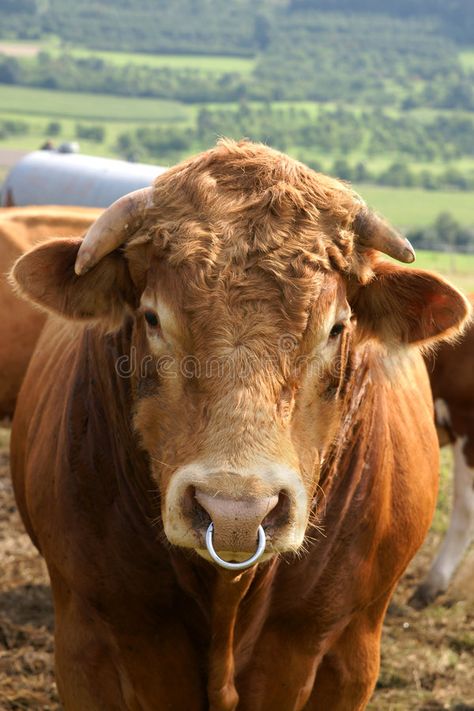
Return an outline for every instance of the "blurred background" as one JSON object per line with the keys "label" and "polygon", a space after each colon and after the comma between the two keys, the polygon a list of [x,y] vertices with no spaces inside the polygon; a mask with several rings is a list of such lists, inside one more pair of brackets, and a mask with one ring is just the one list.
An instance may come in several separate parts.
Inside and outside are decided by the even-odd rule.
{"label": "blurred background", "polygon": [[[367,202],[397,225],[417,247],[417,266],[431,268],[446,275],[467,292],[474,290],[474,0],[100,0],[0,0],[0,182],[27,152],[78,142],[81,154],[166,166],[208,147],[221,135],[262,141],[301,160],[316,169],[350,181]],[[450,454],[443,453],[441,496],[430,537],[400,586],[385,625],[381,674],[371,711],[474,710],[472,671],[474,640],[472,578],[462,577],[449,594],[421,613],[405,604],[410,592],[423,574],[447,526],[451,497]],[[7,430],[2,430],[0,442],[0,556],[5,563],[6,581],[0,602],[0,709],[59,709],[51,668],[52,612],[45,570],[17,518],[7,474]]]}

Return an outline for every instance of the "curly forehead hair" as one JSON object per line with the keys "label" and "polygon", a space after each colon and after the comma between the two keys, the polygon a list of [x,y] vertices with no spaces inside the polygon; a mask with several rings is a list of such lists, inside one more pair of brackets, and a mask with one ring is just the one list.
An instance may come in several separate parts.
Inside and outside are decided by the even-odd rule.
{"label": "curly forehead hair", "polygon": [[370,264],[354,249],[354,233],[351,226],[360,207],[360,200],[350,187],[339,181],[313,171],[305,165],[261,144],[223,139],[215,147],[174,167],[158,178],[154,185],[154,209],[150,210],[143,230],[129,244],[129,255],[133,253],[135,247],[149,240],[174,266],[189,265],[222,268],[227,265],[244,268],[258,261],[262,268],[265,264],[277,276],[304,264],[306,268],[350,272],[362,278]]}

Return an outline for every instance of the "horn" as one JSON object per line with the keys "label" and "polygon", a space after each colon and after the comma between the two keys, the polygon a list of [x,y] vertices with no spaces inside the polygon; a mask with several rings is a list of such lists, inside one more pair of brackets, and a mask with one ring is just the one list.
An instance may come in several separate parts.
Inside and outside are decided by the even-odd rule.
{"label": "horn", "polygon": [[77,275],[83,274],[92,268],[103,257],[124,243],[141,227],[147,209],[152,206],[153,188],[149,186],[130,193],[120,198],[104,211],[96,221],[91,225],[84,238],[76,258],[75,271]]}
{"label": "horn", "polygon": [[412,263],[415,259],[415,253],[413,248],[409,241],[400,234],[383,219],[371,211],[364,205],[355,217],[353,224],[353,229],[357,237],[357,244],[363,248],[371,248],[384,253],[399,261],[407,263]]}

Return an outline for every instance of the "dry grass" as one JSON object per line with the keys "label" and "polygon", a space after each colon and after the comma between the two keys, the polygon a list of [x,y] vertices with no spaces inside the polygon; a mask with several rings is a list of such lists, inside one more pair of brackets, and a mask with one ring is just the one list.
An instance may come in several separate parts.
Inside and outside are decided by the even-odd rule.
{"label": "dry grass", "polygon": [[425,610],[417,611],[408,605],[407,601],[426,571],[446,529],[451,505],[451,460],[450,451],[445,449],[442,453],[440,491],[437,510],[430,533],[423,547],[410,565],[396,592],[385,621],[382,645],[381,671],[375,694],[368,708],[372,711],[474,711],[474,685],[473,681],[474,643],[474,600],[472,586],[472,575],[474,568],[472,558],[464,562],[447,594]]}
{"label": "dry grass", "polygon": [[[425,546],[413,562],[397,592],[385,624],[381,673],[376,692],[368,708],[372,711],[474,711],[474,686],[472,680],[474,644],[474,614],[473,599],[461,601],[464,593],[460,586],[438,604],[420,613],[407,606],[406,601],[426,567],[446,524],[449,501],[449,463],[444,462],[440,502],[433,528]],[[0,596],[0,711],[31,709],[38,711],[57,711],[60,707],[52,670],[53,632],[53,613],[45,565],[25,534],[15,507],[8,469],[8,430],[0,427],[0,558],[3,572]]]}

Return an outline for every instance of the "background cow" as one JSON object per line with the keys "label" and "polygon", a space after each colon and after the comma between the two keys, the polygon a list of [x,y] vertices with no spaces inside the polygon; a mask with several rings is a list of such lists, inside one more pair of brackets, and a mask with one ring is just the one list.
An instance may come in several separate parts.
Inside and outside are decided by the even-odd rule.
{"label": "background cow", "polygon": [[[471,323],[461,338],[453,342],[441,344],[435,352],[427,356],[427,364],[435,405],[435,415],[440,445],[452,444],[454,462],[453,471],[453,503],[449,527],[436,557],[425,579],[420,585],[411,600],[412,604],[419,607],[433,601],[437,595],[446,590],[473,537],[474,529],[474,323]],[[470,295],[470,300],[474,305],[474,295]]]}
{"label": "background cow", "polygon": [[[365,708],[377,678],[382,620],[395,584],[426,534],[435,505],[438,471],[438,451],[428,379],[418,347],[455,333],[467,317],[469,307],[462,295],[438,276],[381,261],[377,249],[409,263],[414,258],[410,245],[374,216],[350,189],[266,147],[222,142],[214,149],[173,168],[157,180],[154,187],[119,201],[95,222],[84,239],[48,242],[19,259],[12,274],[23,295],[53,314],[43,332],[22,388],[12,430],[12,470],[18,504],[28,531],[47,560],[54,595],[57,681],[66,709],[168,709],[188,711],[312,710],[351,711]],[[241,573],[210,565],[206,535],[213,523],[217,555],[235,564],[253,553],[260,528],[268,540],[262,561]]]}
{"label": "background cow", "polygon": [[101,213],[99,209],[49,206],[47,207],[13,208],[0,209],[0,303],[1,307],[0,322],[0,418],[12,416],[16,398],[30,358],[45,319],[45,314],[14,294],[6,277],[17,258],[35,244],[53,236],[62,237],[83,235],[91,224]]}

